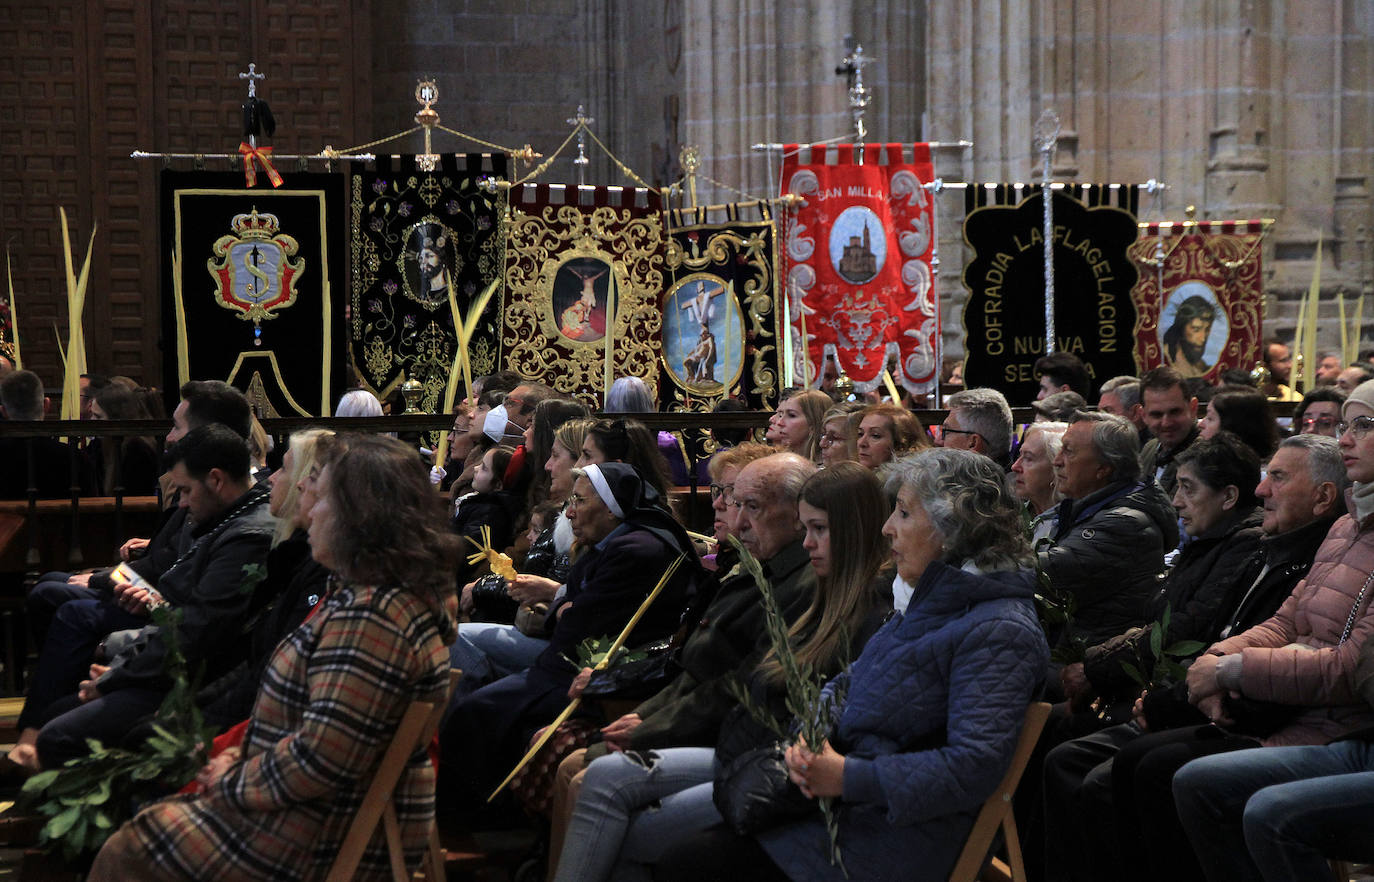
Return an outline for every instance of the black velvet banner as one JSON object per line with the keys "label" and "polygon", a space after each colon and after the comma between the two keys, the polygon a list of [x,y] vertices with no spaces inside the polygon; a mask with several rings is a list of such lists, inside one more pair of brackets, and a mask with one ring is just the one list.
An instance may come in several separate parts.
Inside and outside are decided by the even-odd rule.
{"label": "black velvet banner", "polygon": [[[970,206],[963,232],[973,255],[962,276],[970,296],[964,312],[966,358],[964,372],[966,386],[999,388],[1013,406],[1034,402],[1039,387],[1033,363],[1045,353],[1045,298],[1043,205],[1038,187],[1015,205]],[[1132,204],[1111,198],[1117,191],[1134,189],[1076,185],[1070,189],[1078,199],[1056,190],[1053,196],[1055,307],[1055,351],[1072,353],[1084,361],[1092,380],[1093,393],[1106,380],[1119,375],[1135,375],[1138,369],[1134,355],[1135,308],[1130,294],[1138,273],[1126,252],[1138,233]],[[1022,193],[1009,188],[994,198],[1012,200]],[[988,193],[982,186],[969,189]]]}
{"label": "black velvet banner", "polygon": [[164,379],[173,406],[178,386],[189,379],[220,379],[242,389],[261,416],[310,416],[330,414],[335,393],[343,383],[343,219],[344,178],[340,174],[291,172],[284,187],[245,189],[242,173],[167,171],[162,172],[163,289]]}
{"label": "black velvet banner", "polygon": [[766,202],[727,205],[717,210],[718,216],[707,217],[704,210],[673,210],[669,214],[671,236],[665,260],[667,290],[663,294],[663,381],[660,385],[660,398],[666,410],[710,410],[721,397],[737,397],[756,410],[775,406],[780,366],[777,261],[776,232]]}
{"label": "black velvet banner", "polygon": [[[350,211],[352,284],[349,305],[349,344],[351,361],[363,386],[385,398],[402,381],[413,378],[424,385],[420,408],[431,413],[442,407],[442,397],[458,351],[458,338],[447,294],[451,283],[461,320],[491,281],[501,276],[506,256],[501,222],[505,207],[505,192],[485,184],[506,176],[508,158],[503,154],[444,155],[432,173],[419,169],[414,156],[378,156],[374,169],[355,169],[350,178]],[[478,322],[468,346],[473,378],[501,368],[500,325],[502,292],[498,289]]]}

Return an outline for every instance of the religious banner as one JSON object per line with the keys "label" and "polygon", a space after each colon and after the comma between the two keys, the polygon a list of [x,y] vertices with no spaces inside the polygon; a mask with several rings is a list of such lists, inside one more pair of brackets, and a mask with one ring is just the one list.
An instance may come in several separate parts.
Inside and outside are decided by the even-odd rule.
{"label": "religious banner", "polygon": [[165,373],[172,390],[190,379],[221,379],[244,391],[257,413],[265,417],[317,416],[331,413],[333,391],[342,385],[344,364],[335,347],[343,332],[341,307],[331,286],[343,279],[343,237],[329,237],[330,218],[342,218],[343,178],[337,174],[293,172],[283,188],[245,190],[242,174],[168,170],[162,173],[163,241],[171,243],[173,253],[164,256],[163,326],[176,335],[166,347]]}
{"label": "religious banner", "polygon": [[506,367],[600,408],[610,383],[618,376],[638,375],[657,396],[665,244],[660,196],[653,191],[618,187],[523,184],[510,192],[503,337]]}
{"label": "religious banner", "polygon": [[[1002,391],[1013,406],[1031,404],[1039,391],[1033,363],[1045,354],[1045,308],[1044,207],[1038,185],[971,185],[966,192],[965,241],[973,254],[962,275],[970,296],[964,310],[966,386],[987,386]],[[1126,251],[1136,238],[1136,189],[1130,186],[1075,184],[1053,191],[1053,263],[1055,302],[1055,351],[1074,354],[1086,364],[1094,394],[1101,383],[1117,375],[1136,375],[1140,369],[1134,356],[1135,310],[1131,294],[1138,274]]]}
{"label": "religious banner", "polygon": [[804,361],[794,382],[817,387],[822,378],[816,367],[834,359],[861,391],[881,385],[884,368],[889,369],[895,381],[916,393],[930,392],[938,382],[940,362],[939,310],[932,269],[936,238],[933,200],[923,185],[934,177],[928,144],[786,146],[783,167],[783,193],[804,197],[806,203],[789,214],[786,236],[788,319]]}
{"label": "religious banner", "polygon": [[723,397],[736,397],[758,410],[775,406],[779,368],[776,240],[769,204],[761,201],[698,209],[675,209],[668,213],[671,234],[666,251],[667,289],[663,296],[663,366],[661,390],[664,407],[669,410],[708,410]]}
{"label": "religious banner", "polygon": [[[415,379],[424,386],[419,408],[432,414],[442,407],[444,391],[458,352],[458,335],[450,302],[451,289],[461,322],[467,319],[469,309],[491,282],[500,277],[505,258],[501,225],[505,195],[493,182],[506,176],[508,158],[503,154],[442,155],[432,172],[419,167],[414,156],[378,156],[373,169],[356,167],[350,176],[350,211],[352,287],[349,305],[349,353],[361,385],[385,399],[404,380]],[[500,370],[500,293],[489,301],[467,347],[473,377]]]}
{"label": "religious banner", "polygon": [[1264,223],[1259,221],[1198,221],[1140,224],[1140,237],[1128,250],[1139,271],[1139,279],[1131,292],[1136,311],[1135,355],[1143,370],[1168,363],[1186,377],[1202,377],[1215,384],[1223,371],[1234,368],[1248,370],[1259,361],[1262,336],[1262,286],[1260,245],[1264,234]]}

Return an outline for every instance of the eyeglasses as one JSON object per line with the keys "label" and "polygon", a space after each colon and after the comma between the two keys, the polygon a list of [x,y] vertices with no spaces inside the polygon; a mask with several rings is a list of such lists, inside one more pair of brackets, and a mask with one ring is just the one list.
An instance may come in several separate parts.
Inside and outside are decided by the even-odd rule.
{"label": "eyeglasses", "polygon": [[723,484],[711,483],[709,487],[710,491],[710,497],[713,503],[723,495],[727,497],[727,505],[730,496],[733,494],[734,484]]}
{"label": "eyeglasses", "polygon": [[1304,417],[1301,422],[1301,426],[1305,429],[1318,428],[1330,428],[1337,424],[1335,417],[1327,415],[1319,417]]}
{"label": "eyeglasses", "polygon": [[834,444],[845,444],[848,440],[846,436],[831,433],[827,432],[820,437],[819,442],[820,446],[830,446]]}
{"label": "eyeglasses", "polygon": [[567,498],[565,505],[565,510],[571,510],[586,502],[586,498],[578,494],[572,494]]}
{"label": "eyeglasses", "polygon": [[1356,441],[1361,440],[1374,430],[1374,417],[1362,415],[1350,421],[1338,422],[1336,426],[1339,436],[1349,432]]}
{"label": "eyeglasses", "polygon": [[959,434],[978,435],[979,433],[975,431],[949,427],[942,425],[941,430],[942,435],[947,434]]}

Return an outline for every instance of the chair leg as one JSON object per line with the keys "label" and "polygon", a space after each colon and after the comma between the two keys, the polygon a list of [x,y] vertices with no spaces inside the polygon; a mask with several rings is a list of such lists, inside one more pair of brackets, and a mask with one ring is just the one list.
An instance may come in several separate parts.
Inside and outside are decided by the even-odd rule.
{"label": "chair leg", "polygon": [[1349,882],[1352,874],[1352,867],[1349,862],[1332,859],[1329,862],[1334,878],[1339,882]]}
{"label": "chair leg", "polygon": [[446,876],[446,853],[440,842],[437,825],[432,823],[430,827],[428,847],[422,865],[422,872],[425,882],[445,882]]}
{"label": "chair leg", "polygon": [[392,874],[393,882],[408,882],[410,875],[406,872],[405,859],[400,830],[393,803],[388,802],[383,812],[383,824]]}

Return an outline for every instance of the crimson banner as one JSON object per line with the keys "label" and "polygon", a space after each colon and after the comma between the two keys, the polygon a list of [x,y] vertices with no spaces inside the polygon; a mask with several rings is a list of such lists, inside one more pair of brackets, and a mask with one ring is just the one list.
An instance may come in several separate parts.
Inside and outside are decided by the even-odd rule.
{"label": "crimson banner", "polygon": [[1248,369],[1258,361],[1262,334],[1262,282],[1260,244],[1264,234],[1263,222],[1253,221],[1208,221],[1141,224],[1140,237],[1127,253],[1139,268],[1139,280],[1131,292],[1137,310],[1136,354],[1145,369],[1168,363],[1187,377],[1201,376],[1214,383],[1223,371],[1233,368]]}
{"label": "crimson banner", "polygon": [[928,144],[891,144],[786,146],[782,190],[807,200],[790,213],[786,231],[787,295],[795,350],[793,383],[818,386],[821,378],[819,367],[833,358],[861,390],[880,385],[884,367],[891,369],[894,380],[917,394],[932,390],[939,378],[939,314],[931,264],[935,253],[935,218],[933,200],[923,185],[934,177]]}

